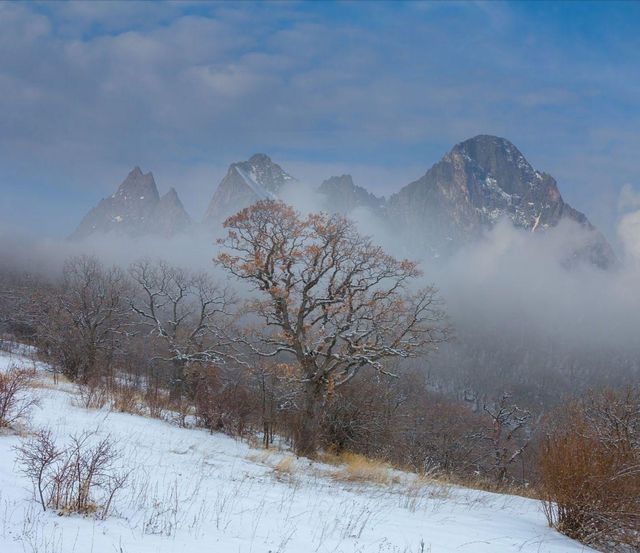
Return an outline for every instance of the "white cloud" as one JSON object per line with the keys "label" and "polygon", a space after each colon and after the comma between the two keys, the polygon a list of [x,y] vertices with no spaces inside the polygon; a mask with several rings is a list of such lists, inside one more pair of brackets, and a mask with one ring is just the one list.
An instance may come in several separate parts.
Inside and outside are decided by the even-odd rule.
{"label": "white cloud", "polygon": [[640,191],[637,191],[630,183],[625,183],[621,189],[618,203],[618,207],[620,211],[624,211],[640,209]]}
{"label": "white cloud", "polygon": [[[336,172],[352,173],[359,184],[370,186],[375,193],[387,195],[424,172],[457,141],[482,132],[503,135],[515,142],[532,161],[559,177],[561,191],[586,211],[604,209],[597,221],[608,220],[603,197],[616,181],[634,181],[638,172],[635,156],[639,146],[632,118],[618,116],[601,121],[591,102],[604,98],[610,107],[620,96],[620,75],[629,76],[623,63],[608,69],[605,80],[585,62],[563,52],[546,29],[539,29],[533,52],[519,45],[522,22],[504,6],[437,7],[422,13],[413,6],[397,10],[390,21],[383,5],[366,12],[368,18],[336,19],[287,3],[266,9],[258,5],[213,5],[207,14],[198,3],[197,17],[186,3],[89,3],[0,4],[0,84],[4,93],[0,109],[0,187],[10,174],[21,173],[55,188],[61,199],[81,187],[94,187],[99,198],[137,163],[157,172],[189,177],[191,165],[222,167],[257,150],[284,160],[296,160],[288,170],[316,183]],[[82,214],[65,212],[65,201],[56,206],[72,220]],[[552,110],[561,102],[562,113]],[[62,232],[70,231],[75,219]]]}
{"label": "white cloud", "polygon": [[625,253],[629,259],[640,265],[640,210],[623,215],[618,225],[618,233],[623,245]]}

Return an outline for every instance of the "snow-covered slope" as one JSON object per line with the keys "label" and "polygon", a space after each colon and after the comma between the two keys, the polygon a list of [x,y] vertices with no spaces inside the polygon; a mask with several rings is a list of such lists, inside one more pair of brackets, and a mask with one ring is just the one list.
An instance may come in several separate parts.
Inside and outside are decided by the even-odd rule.
{"label": "snow-covered slope", "polygon": [[[549,529],[537,501],[416,481],[414,476],[396,472],[393,485],[352,484],[334,479],[337,468],[292,458],[292,471],[274,470],[278,462],[291,456],[286,452],[268,453],[231,438],[194,429],[182,429],[162,421],[101,410],[95,411],[78,408],[72,387],[64,384],[56,386],[42,373],[41,386],[34,390],[40,397],[40,406],[32,413],[31,428],[49,427],[59,439],[88,429],[99,437],[110,435],[124,452],[122,463],[132,473],[127,487],[116,500],[113,516],[103,521],[42,511],[33,500],[30,483],[20,473],[14,448],[24,439],[16,435],[0,434],[0,553],[42,552],[69,553],[167,553],[171,552],[254,553],[360,552],[365,553],[451,553],[456,552],[485,553],[567,553],[590,550]],[[0,371],[14,363],[30,363],[26,357],[0,355]]]}

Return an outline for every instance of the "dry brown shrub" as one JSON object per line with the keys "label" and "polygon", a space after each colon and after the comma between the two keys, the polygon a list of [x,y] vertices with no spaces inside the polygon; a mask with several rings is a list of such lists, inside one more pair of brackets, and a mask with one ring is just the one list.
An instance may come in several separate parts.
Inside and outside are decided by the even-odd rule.
{"label": "dry brown shrub", "polygon": [[79,406],[86,409],[101,409],[106,406],[109,399],[108,394],[106,389],[98,379],[92,379],[84,383],[77,384],[76,389],[76,401]]}
{"label": "dry brown shrub", "polygon": [[11,427],[21,419],[27,416],[31,408],[37,401],[30,392],[35,371],[13,367],[6,372],[0,372],[0,428]]}
{"label": "dry brown shrub", "polygon": [[146,390],[144,394],[144,402],[148,409],[149,416],[153,418],[164,419],[167,412],[171,411],[171,403],[169,391],[154,387]]}
{"label": "dry brown shrub", "polygon": [[539,465],[545,510],[549,523],[563,533],[582,542],[611,551],[640,550],[640,391],[628,389],[625,393],[605,392],[597,395],[591,394],[584,400],[574,402],[557,413],[539,457]]}
{"label": "dry brown shrub", "polygon": [[115,385],[108,390],[110,392],[112,408],[119,412],[141,415],[145,413],[144,401],[137,389],[131,386],[123,385]]}

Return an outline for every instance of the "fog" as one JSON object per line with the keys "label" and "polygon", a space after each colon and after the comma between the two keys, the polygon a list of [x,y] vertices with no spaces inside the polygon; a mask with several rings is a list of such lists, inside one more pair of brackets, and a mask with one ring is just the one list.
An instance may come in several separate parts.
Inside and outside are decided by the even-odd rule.
{"label": "fog", "polygon": [[[568,266],[564,261],[589,238],[589,232],[575,223],[565,221],[557,227],[533,234],[515,228],[506,220],[501,221],[490,231],[449,258],[427,258],[412,250],[410,237],[398,235],[370,212],[361,208],[350,214],[364,234],[370,235],[390,253],[419,260],[424,272],[423,284],[432,283],[439,289],[456,335],[455,341],[429,360],[420,362],[440,386],[453,384],[459,389],[473,383],[493,387],[522,385],[543,374],[564,380],[558,387],[568,390],[577,384],[570,379],[584,379],[585,386],[596,380],[618,383],[637,378],[640,357],[640,210],[634,190],[627,186],[621,195],[621,213],[617,227],[622,251],[617,265],[606,271],[584,263]],[[142,257],[166,259],[172,263],[198,270],[217,271],[212,260],[217,252],[216,235],[209,229],[198,227],[192,232],[169,239],[147,237],[136,239],[114,236],[95,236],[81,243],[23,235],[6,228],[0,231],[0,255],[3,267],[54,276],[60,272],[64,258],[82,253],[96,255],[105,263],[125,266]],[[310,186],[299,185],[284,192],[283,197],[303,213],[320,210],[323,200]]]}

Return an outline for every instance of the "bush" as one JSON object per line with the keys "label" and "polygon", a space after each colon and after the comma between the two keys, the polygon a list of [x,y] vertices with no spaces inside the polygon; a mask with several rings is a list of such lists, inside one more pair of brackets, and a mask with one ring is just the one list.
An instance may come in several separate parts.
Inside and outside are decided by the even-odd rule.
{"label": "bush", "polygon": [[546,514],[550,525],[569,536],[585,543],[611,551],[627,551],[640,549],[640,396],[639,391],[629,389],[625,394],[605,392],[571,404],[555,415],[556,419],[540,452],[539,465]]}
{"label": "bush", "polygon": [[6,373],[0,372],[0,428],[10,427],[26,416],[33,405],[36,404],[36,399],[29,393],[33,378],[33,371],[24,369],[12,368]]}
{"label": "bush", "polygon": [[106,518],[116,493],[125,485],[128,475],[117,471],[115,466],[120,454],[108,437],[92,445],[90,441],[91,434],[87,432],[70,437],[70,444],[60,449],[55,443],[49,430],[40,430],[17,450],[23,473],[32,480],[37,498],[45,512],[48,507],[62,513],[95,514],[100,518]]}

